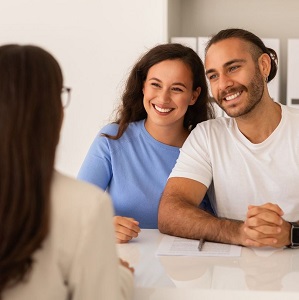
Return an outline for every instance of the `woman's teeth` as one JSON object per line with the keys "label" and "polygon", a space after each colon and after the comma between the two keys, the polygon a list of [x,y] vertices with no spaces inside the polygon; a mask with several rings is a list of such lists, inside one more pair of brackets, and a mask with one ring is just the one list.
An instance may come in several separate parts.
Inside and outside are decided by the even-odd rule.
{"label": "woman's teeth", "polygon": [[163,108],[159,107],[156,105],[154,105],[154,108],[158,111],[162,113],[166,113],[171,111],[173,109],[169,108]]}

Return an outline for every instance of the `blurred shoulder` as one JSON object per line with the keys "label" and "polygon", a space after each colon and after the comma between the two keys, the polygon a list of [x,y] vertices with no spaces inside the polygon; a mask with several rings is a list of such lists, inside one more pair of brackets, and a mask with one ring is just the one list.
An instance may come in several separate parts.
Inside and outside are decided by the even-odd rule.
{"label": "blurred shoulder", "polygon": [[110,205],[110,197],[103,190],[96,186],[86,182],[78,180],[62,174],[60,172],[54,171],[51,192],[52,203],[61,209],[79,208],[84,208],[84,210],[92,210],[99,206],[103,206]]}

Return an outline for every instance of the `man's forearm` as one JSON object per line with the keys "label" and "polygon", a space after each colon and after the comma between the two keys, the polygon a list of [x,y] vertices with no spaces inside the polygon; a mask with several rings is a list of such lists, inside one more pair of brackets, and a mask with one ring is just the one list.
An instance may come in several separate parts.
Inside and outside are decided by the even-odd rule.
{"label": "man's forearm", "polygon": [[217,242],[244,245],[246,237],[243,229],[244,223],[241,221],[222,219],[216,217],[183,200],[181,200],[176,196],[164,194],[159,209],[158,221],[159,229],[162,233],[193,239],[197,239],[204,238],[205,240]]}

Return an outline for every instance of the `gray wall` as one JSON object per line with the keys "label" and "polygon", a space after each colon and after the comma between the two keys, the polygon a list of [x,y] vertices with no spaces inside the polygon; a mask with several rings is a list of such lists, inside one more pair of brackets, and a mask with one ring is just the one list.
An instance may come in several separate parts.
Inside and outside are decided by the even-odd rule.
{"label": "gray wall", "polygon": [[[281,43],[280,52],[279,66],[281,78],[280,87],[280,101],[285,104],[286,96],[287,64],[287,38],[299,38],[299,0],[231,0],[177,0],[168,2],[171,6],[169,21],[169,36],[210,36],[225,28],[232,27],[237,27],[246,29],[253,32],[263,38],[279,38]],[[175,20],[179,21],[179,25],[172,26]]]}

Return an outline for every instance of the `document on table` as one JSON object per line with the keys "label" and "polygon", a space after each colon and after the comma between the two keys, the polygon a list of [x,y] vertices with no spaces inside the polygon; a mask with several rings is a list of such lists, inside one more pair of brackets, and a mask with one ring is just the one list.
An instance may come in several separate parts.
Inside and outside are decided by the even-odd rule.
{"label": "document on table", "polygon": [[164,235],[160,242],[159,246],[156,253],[157,256],[200,256],[205,257],[203,256],[232,257],[237,257],[241,255],[241,251],[242,247],[240,246],[225,244],[209,242],[205,242],[203,246],[201,251],[198,250],[199,241],[166,235]]}

